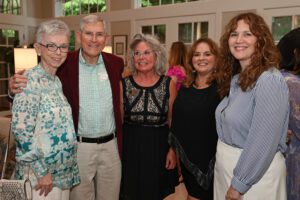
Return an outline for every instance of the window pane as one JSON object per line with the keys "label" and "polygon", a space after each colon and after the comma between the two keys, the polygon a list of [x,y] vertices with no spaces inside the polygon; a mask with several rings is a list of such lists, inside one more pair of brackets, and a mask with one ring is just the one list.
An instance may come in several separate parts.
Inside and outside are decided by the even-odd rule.
{"label": "window pane", "polygon": [[[8,78],[8,74],[9,74],[7,65],[4,61],[0,61],[0,79],[7,78]],[[3,48],[2,46],[0,51],[2,52]],[[1,93],[4,91],[2,91],[1,90],[0,95],[4,93]],[[0,83],[3,83],[2,80]]]}
{"label": "window pane", "polygon": [[1,29],[0,30],[1,30],[0,33],[0,45],[6,44],[7,42],[6,41],[7,39],[3,33]]}
{"label": "window pane", "polygon": [[7,93],[8,89],[8,80],[2,79],[3,78],[8,78],[10,75],[8,71],[8,65],[3,62],[0,61],[0,75],[2,80],[0,80],[0,111],[9,110],[10,110],[10,105],[8,101]]}
{"label": "window pane", "polygon": [[63,3],[64,15],[66,16],[75,15],[86,14],[91,13],[102,12],[106,11],[106,0],[60,0],[66,3]]}
{"label": "window pane", "polygon": [[3,45],[14,46],[18,46],[19,44],[19,36],[18,31],[13,30],[9,29],[0,29],[0,44]]}
{"label": "window pane", "polygon": [[71,31],[70,40],[69,50],[72,51],[76,50],[75,49],[75,31]]}
{"label": "window pane", "polygon": [[186,0],[174,0],[174,3],[181,3],[186,2]]}
{"label": "window pane", "polygon": [[154,6],[159,5],[159,0],[149,0],[151,6]]}
{"label": "window pane", "polygon": [[[89,5],[90,7],[90,13],[96,13],[97,11],[97,3],[93,3]],[[99,11],[100,13],[100,10]]]}
{"label": "window pane", "polygon": [[194,25],[194,30],[193,41],[195,41],[200,38],[207,37],[208,37],[208,22],[195,22]]}
{"label": "window pane", "polygon": [[142,0],[141,3],[141,7],[146,7],[151,6],[151,5],[148,0]]}
{"label": "window pane", "polygon": [[14,60],[13,47],[0,47],[0,78],[7,78],[8,73],[8,69],[7,68],[9,62],[10,70],[10,74],[13,74],[14,70]]}
{"label": "window pane", "polygon": [[142,33],[145,34],[152,34],[152,26],[142,26],[141,30],[142,28]]}
{"label": "window pane", "polygon": [[0,3],[0,13],[11,14],[20,15],[21,13],[21,7],[20,0],[1,0]]}
{"label": "window pane", "polygon": [[88,14],[89,12],[89,3],[86,3],[86,1],[83,1],[81,0],[81,14]]}
{"label": "window pane", "polygon": [[13,0],[13,5],[12,6],[13,12],[12,13],[16,15],[20,15],[21,13],[21,5],[20,0],[15,0],[14,2]]}
{"label": "window pane", "polygon": [[156,35],[159,39],[162,44],[165,44],[166,32],[166,26],[164,25],[155,25],[154,28],[154,35]]}
{"label": "window pane", "polygon": [[15,43],[17,39],[18,41],[18,31],[6,29],[7,30],[3,30],[1,31],[5,34],[3,34],[7,39],[7,44],[12,46],[16,46]]}
{"label": "window pane", "polygon": [[285,16],[281,17],[273,17],[272,22],[272,31],[273,37],[275,41],[279,41],[282,37],[283,36],[287,33],[292,29],[292,16]]}
{"label": "window pane", "polygon": [[64,11],[64,15],[67,16],[71,16],[72,15],[72,11],[73,7],[72,0],[64,0],[65,2],[63,6]]}
{"label": "window pane", "polygon": [[178,35],[179,41],[182,41],[184,43],[192,43],[192,23],[181,23],[183,24],[179,24],[179,31]]}
{"label": "window pane", "polygon": [[106,5],[105,0],[101,0],[102,1],[99,0],[98,1],[100,1],[100,3],[98,2],[98,12],[105,12],[106,10]]}
{"label": "window pane", "polygon": [[80,6],[79,2],[73,0],[72,3],[72,15],[80,15]]}
{"label": "window pane", "polygon": [[7,93],[8,89],[8,79],[10,76],[14,71],[14,56],[13,49],[15,46],[19,46],[18,33],[19,32],[14,30],[8,29],[0,29],[0,39],[1,43],[0,50],[0,99],[0,111],[9,110],[10,110],[10,105],[8,101]]}
{"label": "window pane", "polygon": [[161,4],[163,5],[168,4],[172,4],[172,0],[161,0]]}

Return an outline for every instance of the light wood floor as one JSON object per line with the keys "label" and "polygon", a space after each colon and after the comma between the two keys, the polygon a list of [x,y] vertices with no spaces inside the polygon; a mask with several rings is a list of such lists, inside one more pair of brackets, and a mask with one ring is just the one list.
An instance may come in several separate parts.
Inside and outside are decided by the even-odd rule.
{"label": "light wood floor", "polygon": [[177,187],[176,186],[175,193],[170,195],[163,200],[186,200],[187,198],[187,193],[184,183],[180,183]]}

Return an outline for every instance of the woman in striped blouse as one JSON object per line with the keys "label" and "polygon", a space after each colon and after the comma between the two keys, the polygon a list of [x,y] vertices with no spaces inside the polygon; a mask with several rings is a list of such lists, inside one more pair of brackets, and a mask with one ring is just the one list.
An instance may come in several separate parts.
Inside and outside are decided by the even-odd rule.
{"label": "woman in striped blouse", "polygon": [[217,148],[214,183],[214,200],[237,200],[241,199],[246,200],[263,200],[267,199],[278,200],[286,200],[286,175],[285,160],[282,153],[286,150],[286,137],[289,115],[289,97],[288,88],[281,73],[276,68],[278,67],[280,58],[279,53],[273,41],[271,33],[262,17],[252,13],[244,13],[233,18],[226,27],[223,35],[220,40],[221,52],[217,78],[219,85],[219,92],[224,98],[216,109],[216,116],[217,130],[219,138]]}

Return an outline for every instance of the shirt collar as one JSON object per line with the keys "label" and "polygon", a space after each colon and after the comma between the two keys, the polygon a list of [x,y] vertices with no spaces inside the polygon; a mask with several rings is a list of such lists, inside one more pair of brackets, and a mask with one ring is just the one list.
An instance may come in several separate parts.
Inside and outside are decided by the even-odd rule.
{"label": "shirt collar", "polygon": [[[79,54],[79,60],[80,64],[89,65],[91,65],[87,63],[84,58],[82,54],[82,49],[80,49]],[[97,61],[96,65],[102,64],[103,62],[102,54],[100,52],[100,54]]]}

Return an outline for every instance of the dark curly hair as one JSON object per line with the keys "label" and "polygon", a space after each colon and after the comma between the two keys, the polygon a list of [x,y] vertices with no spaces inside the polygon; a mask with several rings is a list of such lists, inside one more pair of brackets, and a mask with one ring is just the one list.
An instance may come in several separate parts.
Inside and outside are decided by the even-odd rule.
{"label": "dark curly hair", "polygon": [[[256,14],[252,13],[244,13],[238,15],[230,20],[230,21],[225,28],[224,32],[220,40],[220,56],[218,60],[218,66],[216,74],[216,79],[219,86],[218,92],[221,97],[228,95],[230,88],[230,84],[232,76],[238,73],[241,73],[237,84],[241,87],[242,91],[246,91],[247,89],[251,89],[255,84],[258,78],[262,73],[270,68],[274,67],[278,68],[280,60],[280,55],[278,50],[274,43],[272,35],[267,25],[262,17]],[[249,28],[252,33],[257,39],[255,46],[255,50],[251,57],[250,64],[241,72],[241,66],[239,62],[231,53],[229,47],[228,42],[230,35],[237,27],[238,22],[242,20],[249,25]]]}

